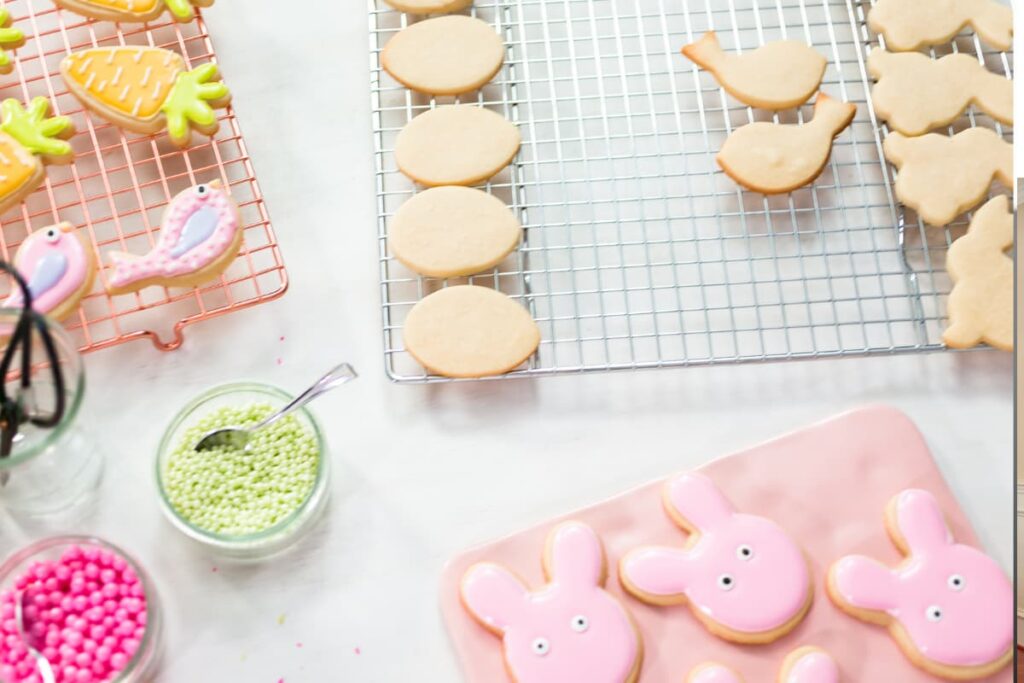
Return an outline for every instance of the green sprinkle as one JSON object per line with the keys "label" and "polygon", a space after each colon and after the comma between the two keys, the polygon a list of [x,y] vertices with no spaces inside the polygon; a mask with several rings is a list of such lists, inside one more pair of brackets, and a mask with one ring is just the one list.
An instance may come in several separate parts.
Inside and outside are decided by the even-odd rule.
{"label": "green sprinkle", "polygon": [[224,447],[200,453],[193,447],[206,432],[230,426],[252,426],[275,410],[270,404],[259,403],[241,407],[225,406],[207,414],[186,430],[164,464],[164,486],[169,502],[181,517],[197,528],[216,535],[237,536],[259,533],[276,526],[300,508],[311,495],[320,466],[320,453],[315,435],[293,415],[253,434],[246,451]]}

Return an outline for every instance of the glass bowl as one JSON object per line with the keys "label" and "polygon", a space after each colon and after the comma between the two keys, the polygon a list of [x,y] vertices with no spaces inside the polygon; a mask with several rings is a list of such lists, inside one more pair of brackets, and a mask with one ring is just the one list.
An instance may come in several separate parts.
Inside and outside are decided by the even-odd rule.
{"label": "glass bowl", "polygon": [[[135,654],[122,671],[114,678],[103,683],[142,683],[153,679],[159,664],[162,640],[162,612],[157,592],[152,579],[136,559],[120,548],[99,538],[87,536],[66,535],[47,538],[33,543],[13,553],[0,564],[0,594],[13,586],[18,577],[22,576],[34,562],[59,559],[71,546],[92,546],[110,551],[124,559],[140,578],[146,598],[146,614],[147,618],[144,635]],[[9,682],[1,678],[2,683]]]}
{"label": "glass bowl", "polygon": [[329,462],[328,451],[321,426],[311,412],[302,408],[291,414],[314,435],[319,450],[318,467],[315,479],[308,495],[295,511],[271,527],[256,533],[241,535],[225,535],[200,528],[181,515],[171,502],[165,483],[166,465],[185,432],[214,410],[227,406],[237,407],[258,402],[269,404],[276,410],[290,402],[294,396],[276,387],[257,383],[234,383],[215,387],[205,392],[186,405],[172,421],[164,434],[158,449],[155,473],[163,509],[171,523],[187,536],[222,554],[240,557],[261,557],[280,550],[294,542],[311,527],[325,507],[328,498]]}

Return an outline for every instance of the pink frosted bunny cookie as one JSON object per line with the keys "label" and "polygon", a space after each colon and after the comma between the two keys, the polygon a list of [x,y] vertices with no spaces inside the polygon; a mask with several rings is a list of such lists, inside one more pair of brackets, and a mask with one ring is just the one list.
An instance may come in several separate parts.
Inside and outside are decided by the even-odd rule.
{"label": "pink frosted bunny cookie", "polygon": [[672,480],[665,487],[663,501],[668,514],[691,536],[682,548],[644,547],[631,551],[621,561],[619,578],[627,591],[644,602],[659,605],[689,604],[694,615],[714,634],[727,640],[743,643],[769,643],[792,630],[804,617],[811,604],[813,589],[808,563],[801,550],[781,528],[768,518],[737,512],[707,476],[688,472]]}
{"label": "pink frosted bunny cookie", "polygon": [[835,563],[829,571],[828,592],[833,601],[843,610],[860,619],[885,626],[913,664],[934,675],[955,680],[982,678],[994,673],[1012,661],[1014,637],[1014,590],[1000,566],[981,551],[955,542],[936,499],[926,491],[909,488],[892,499],[886,510],[886,526],[894,543],[907,558],[893,569],[864,556],[846,556]]}
{"label": "pink frosted bunny cookie", "polygon": [[460,595],[463,605],[477,622],[501,637],[507,670],[515,683],[568,683],[575,680],[593,683],[634,683],[639,675],[643,654],[639,633],[623,605],[602,587],[606,578],[606,562],[601,541],[591,528],[581,523],[567,522],[556,527],[548,536],[543,563],[548,584],[532,592],[518,577],[502,566],[490,563],[476,564],[469,569],[462,580]]}
{"label": "pink frosted bunny cookie", "polygon": [[[819,648],[807,646],[795,650],[785,658],[776,683],[839,683],[839,671],[835,660],[826,652]],[[717,663],[709,662],[698,666],[687,676],[686,683],[744,683],[743,678],[733,669]]]}

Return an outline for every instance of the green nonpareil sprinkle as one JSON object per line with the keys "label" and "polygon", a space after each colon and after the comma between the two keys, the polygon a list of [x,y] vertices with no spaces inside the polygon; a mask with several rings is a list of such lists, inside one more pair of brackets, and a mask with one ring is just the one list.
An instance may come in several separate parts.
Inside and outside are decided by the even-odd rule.
{"label": "green nonpareil sprinkle", "polygon": [[198,528],[211,533],[227,536],[249,535],[265,531],[284,521],[304,504],[314,487],[320,465],[320,453],[315,435],[292,415],[252,435],[248,449],[242,450],[223,447],[199,453],[193,447],[205,433],[225,427],[254,425],[274,411],[270,404],[260,403],[240,407],[224,406],[209,413],[185,431],[164,465],[164,486],[169,502],[181,517]]}

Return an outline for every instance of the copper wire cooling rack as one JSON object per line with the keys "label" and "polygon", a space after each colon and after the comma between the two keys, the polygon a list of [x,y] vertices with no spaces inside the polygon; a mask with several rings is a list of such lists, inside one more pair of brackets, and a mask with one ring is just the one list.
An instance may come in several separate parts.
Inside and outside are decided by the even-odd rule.
{"label": "copper wire cooling rack", "polygon": [[[524,303],[540,326],[543,335],[538,353],[512,376],[942,350],[946,300],[952,284],[945,270],[945,249],[965,228],[968,216],[946,229],[927,228],[893,199],[893,170],[880,152],[886,130],[873,115],[865,59],[878,40],[865,26],[870,0],[477,0],[468,12],[490,23],[506,41],[506,65],[491,84],[462,98],[431,98],[410,92],[380,68],[380,51],[389,39],[415,19],[389,8],[384,0],[368,0],[384,340],[387,372],[398,382],[434,381],[403,348],[402,329],[408,311],[432,290],[466,281],[419,278],[391,257],[386,244],[392,215],[419,188],[398,171],[393,155],[395,136],[411,118],[443,103],[462,102],[490,108],[519,125],[524,144],[515,162],[483,187],[516,210],[526,230],[523,246],[495,270],[469,278],[472,283],[496,288]],[[680,55],[680,48],[713,28],[727,50],[749,51],[771,40],[803,39],[829,59],[822,90],[859,106],[854,123],[837,138],[829,164],[817,182],[786,195],[768,197],[741,189],[720,171],[714,157],[731,131],[753,120],[801,122],[811,117],[810,105],[776,115],[746,107],[727,95],[710,76]],[[978,56],[990,70],[1011,77],[1012,57],[986,48],[972,33],[964,33],[932,54],[965,51]],[[973,111],[949,128],[988,125],[1010,139],[1010,130]]]}
{"label": "copper wire cooling rack", "polygon": [[[275,299],[287,289],[287,276],[266,208],[233,108],[219,111],[221,130],[212,140],[196,135],[189,150],[178,150],[164,134],[146,137],[124,132],[89,112],[69,93],[58,70],[61,61],[69,52],[94,47],[121,45],[148,45],[168,48],[181,54],[190,68],[217,59],[202,17],[186,25],[163,19],[145,25],[92,21],[54,7],[52,0],[6,0],[15,25],[26,34],[27,43],[15,52],[15,71],[0,78],[0,97],[27,100],[40,95],[50,99],[54,113],[72,117],[78,132],[71,141],[76,156],[73,165],[47,167],[47,181],[19,207],[4,214],[0,223],[0,256],[9,261],[28,232],[61,221],[69,221],[90,237],[101,265],[106,265],[113,250],[144,255],[155,243],[163,210],[174,195],[193,185],[219,179],[239,204],[245,239],[241,253],[221,277],[198,289],[147,288],[137,293],[112,297],[104,293],[105,272],[101,269],[93,292],[64,324],[84,353],[147,337],[161,350],[172,350],[182,345],[184,328],[193,323]],[[230,73],[223,76],[230,87]]]}

